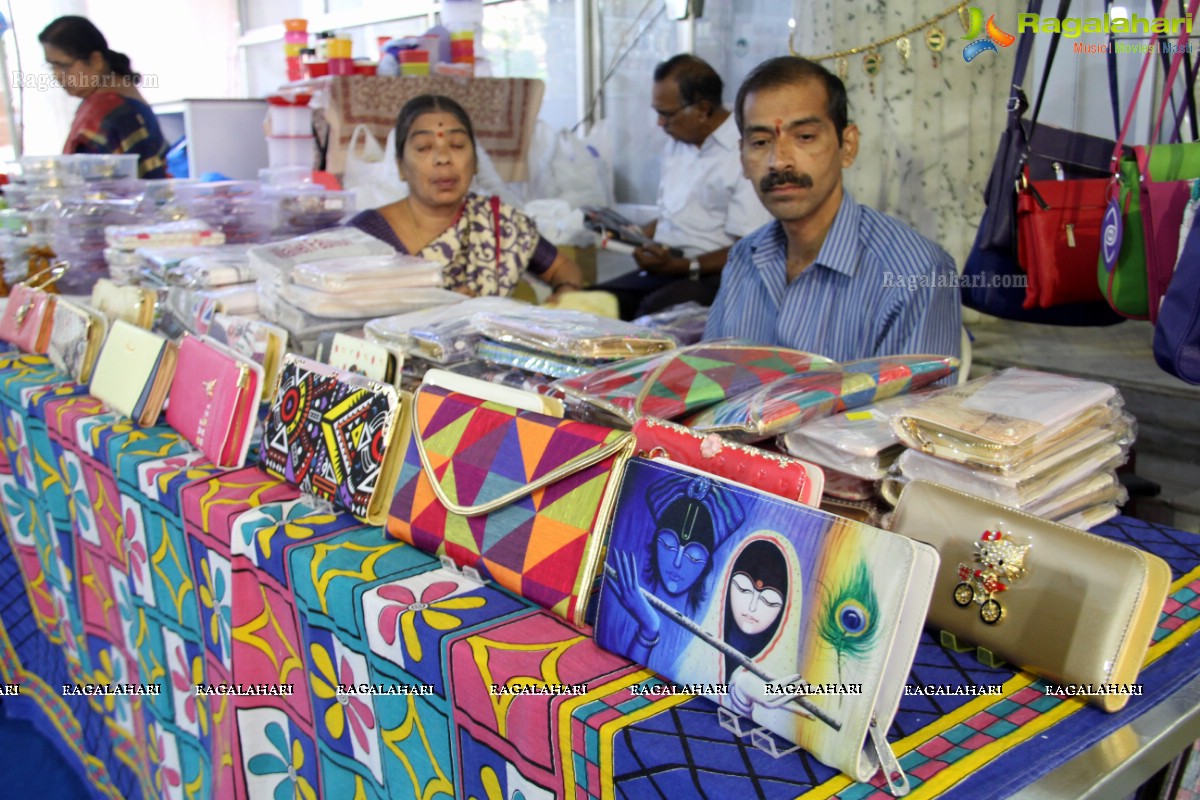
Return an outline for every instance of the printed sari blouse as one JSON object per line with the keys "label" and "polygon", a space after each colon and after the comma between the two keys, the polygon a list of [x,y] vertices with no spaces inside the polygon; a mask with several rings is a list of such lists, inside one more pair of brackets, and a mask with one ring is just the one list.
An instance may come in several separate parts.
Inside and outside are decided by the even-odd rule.
{"label": "printed sari blouse", "polygon": [[[506,296],[511,294],[525,268],[541,275],[557,258],[557,249],[539,235],[532,218],[492,196],[486,197],[469,192],[455,221],[417,255],[443,264],[444,288],[452,290],[466,290],[475,296]],[[362,211],[347,223],[385,242],[401,253],[409,253],[388,222],[376,209]]]}

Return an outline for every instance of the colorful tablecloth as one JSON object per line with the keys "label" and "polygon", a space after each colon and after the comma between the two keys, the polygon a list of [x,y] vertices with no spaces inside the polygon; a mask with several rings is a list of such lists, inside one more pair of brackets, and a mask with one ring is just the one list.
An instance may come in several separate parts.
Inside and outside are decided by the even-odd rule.
{"label": "colorful tablecloth", "polygon": [[[217,471],[167,427],[140,429],[113,415],[37,357],[0,358],[1,497],[6,535],[0,545],[0,678],[18,694],[2,696],[7,712],[34,720],[84,772],[96,797],[113,798],[502,798],[727,797],[886,797],[877,786],[853,783],[801,752],[775,759],[719,726],[712,702],[671,692],[657,676],[596,646],[589,635],[493,585],[480,585],[256,469]],[[1143,713],[1200,671],[1194,635],[1200,624],[1200,537],[1119,516],[1097,532],[1156,552],[1169,562],[1176,578],[1140,681],[1145,689],[1119,714],[1108,715],[1072,699],[1047,696],[1033,677],[943,648],[926,634],[890,737],[918,797],[1003,798]],[[963,686],[998,687],[993,695],[948,694]],[[124,687],[120,693],[96,694],[96,686]]]}

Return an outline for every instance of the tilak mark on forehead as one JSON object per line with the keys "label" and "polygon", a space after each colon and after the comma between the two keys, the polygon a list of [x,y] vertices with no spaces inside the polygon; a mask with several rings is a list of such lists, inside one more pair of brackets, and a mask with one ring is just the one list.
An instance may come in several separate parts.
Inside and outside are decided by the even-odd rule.
{"label": "tilak mark on forehead", "polygon": [[781,133],[782,119],[775,119],[775,134],[777,138],[781,137]]}

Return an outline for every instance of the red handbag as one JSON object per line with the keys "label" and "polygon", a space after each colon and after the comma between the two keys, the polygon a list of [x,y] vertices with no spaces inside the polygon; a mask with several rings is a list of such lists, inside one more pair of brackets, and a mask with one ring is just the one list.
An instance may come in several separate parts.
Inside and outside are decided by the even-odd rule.
{"label": "red handbag", "polygon": [[1027,309],[1052,307],[1072,303],[1104,301],[1095,275],[1096,263],[1099,257],[1103,219],[1106,209],[1109,178],[1062,180],[1029,180],[1027,170],[1022,179],[1017,201],[1018,259],[1027,276],[1026,294],[1023,307]]}
{"label": "red handbag", "polygon": [[725,439],[716,434],[699,434],[683,426],[651,417],[643,417],[634,424],[632,430],[639,452],[649,457],[661,455],[679,464],[701,470],[719,477],[749,485],[761,490],[814,507],[820,504],[825,480],[823,468],[796,458]]}

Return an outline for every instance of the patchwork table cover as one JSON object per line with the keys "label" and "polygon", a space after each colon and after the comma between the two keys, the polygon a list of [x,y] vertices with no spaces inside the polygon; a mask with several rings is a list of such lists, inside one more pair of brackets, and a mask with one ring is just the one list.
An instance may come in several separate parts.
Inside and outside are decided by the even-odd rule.
{"label": "patchwork table cover", "polygon": [[[5,535],[0,543],[0,667],[5,713],[32,720],[74,762],[97,798],[565,798],[670,797],[860,798],[888,796],[878,785],[854,783],[800,751],[775,758],[719,725],[713,703],[672,686],[646,669],[598,648],[588,633],[492,584],[481,583],[254,468],[217,471],[167,427],[137,429],[31,359],[8,357],[0,365],[0,497]],[[1005,798],[1156,705],[1200,673],[1195,634],[1200,625],[1200,537],[1120,516],[1095,532],[1154,551],[1170,563],[1175,580],[1135,695],[1122,713],[1108,715],[1073,698],[1048,695],[1032,676],[945,648],[926,632],[890,737],[918,797]]]}

